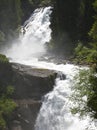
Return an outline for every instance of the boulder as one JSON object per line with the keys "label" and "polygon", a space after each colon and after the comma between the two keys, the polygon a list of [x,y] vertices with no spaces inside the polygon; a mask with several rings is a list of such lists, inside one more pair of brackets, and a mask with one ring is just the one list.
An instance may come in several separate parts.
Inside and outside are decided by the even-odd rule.
{"label": "boulder", "polygon": [[14,96],[13,94],[14,99],[29,99],[40,100],[42,96],[49,92],[50,91],[51,91],[55,82],[55,77],[56,79],[57,73],[55,71],[46,69],[36,68],[29,66],[24,65],[15,63],[12,63],[13,77],[14,80],[13,85],[15,87]]}

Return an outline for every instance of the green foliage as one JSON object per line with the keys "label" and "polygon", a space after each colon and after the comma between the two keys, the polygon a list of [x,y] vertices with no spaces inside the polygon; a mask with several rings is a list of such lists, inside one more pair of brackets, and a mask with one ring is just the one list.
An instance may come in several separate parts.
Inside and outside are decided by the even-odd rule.
{"label": "green foliage", "polygon": [[[6,128],[7,120],[13,111],[16,107],[16,104],[10,97],[12,94],[14,90],[12,86],[9,86],[4,88],[5,90],[2,92],[0,91],[0,127],[2,130]],[[2,86],[0,86],[0,90],[2,89]]]}
{"label": "green foliage", "polygon": [[7,96],[11,96],[13,94],[14,90],[13,86],[8,86],[6,90],[6,94]]}
{"label": "green foliage", "polygon": [[92,49],[91,51],[90,49],[90,52],[87,57],[87,62],[90,63],[96,63],[97,65],[97,50]]}
{"label": "green foliage", "polygon": [[74,105],[71,109],[71,111],[73,114],[80,113],[81,117],[82,116],[86,114],[88,113],[86,112],[92,112],[92,116],[97,117],[95,116],[97,113],[97,77],[93,71],[89,69],[84,69],[86,70],[80,70],[80,72],[75,76],[74,80],[76,80],[76,83],[74,85],[72,89],[73,89],[73,94],[72,92],[71,101],[72,99],[74,101]]}
{"label": "green foliage", "polygon": [[[12,100],[9,98],[1,97],[0,100],[0,128],[2,128],[2,130],[5,128],[6,128],[6,120],[11,114],[16,107],[16,105],[13,100]],[[6,117],[6,118],[5,119],[5,117]]]}
{"label": "green foliage", "polygon": [[97,11],[97,0],[95,0],[94,4],[93,2],[93,7],[96,13],[95,12],[94,20],[94,24],[93,24],[91,29],[89,33],[89,35],[92,39],[91,38],[91,42],[90,46],[89,44],[90,48],[83,46],[81,45],[83,44],[78,44],[77,48],[75,49],[75,53],[76,59],[75,60],[78,64],[78,62],[83,63],[84,63],[88,64],[92,66],[93,69],[94,67],[94,69],[97,73],[97,13],[96,15]]}
{"label": "green foliage", "polygon": [[51,3],[51,0],[41,0],[41,5],[47,5]]}
{"label": "green foliage", "polygon": [[75,53],[76,59],[75,59],[77,62],[89,64],[91,67],[91,69],[85,70],[81,70],[80,72],[75,78],[77,81],[78,82],[74,85],[73,90],[74,91],[72,95],[72,99],[78,103],[73,107],[71,108],[71,112],[75,114],[75,113],[79,112],[81,116],[82,115],[86,114],[88,112],[92,112],[92,116],[96,118],[97,118],[97,13],[97,0],[95,0],[94,4],[93,2],[93,7],[95,11],[94,22],[91,29],[89,33],[89,35],[91,38],[91,44],[89,44],[90,48],[86,47],[81,44],[78,44],[77,48],[75,49]]}
{"label": "green foliage", "polygon": [[76,63],[85,64],[91,65],[92,69],[94,66],[95,64],[95,69],[94,67],[95,71],[97,67],[97,49],[96,51],[95,47],[90,48],[83,46],[80,42],[77,47],[75,49],[75,56],[76,58],[74,60]]}
{"label": "green foliage", "polygon": [[[97,0],[95,0],[93,4],[93,8],[95,12],[94,18],[94,22],[89,33],[89,35],[92,39],[92,43],[93,45],[91,46],[95,47],[93,48],[97,50]],[[96,47],[95,45],[96,43]]]}
{"label": "green foliage", "polygon": [[12,93],[13,95],[14,90],[13,86],[8,85],[10,86],[4,86],[4,84],[0,84],[1,85],[0,90],[0,97],[7,97],[5,98],[10,97],[11,97]]}
{"label": "green foliage", "polygon": [[1,54],[0,55],[0,63],[8,63],[9,61],[7,57],[5,55]]}
{"label": "green foliage", "polygon": [[90,29],[89,35],[93,38],[94,42],[96,40],[97,42],[97,19],[92,26],[91,31]]}
{"label": "green foliage", "polygon": [[95,0],[93,4],[93,6],[96,13],[97,11],[97,0]]}
{"label": "green foliage", "polygon": [[75,49],[75,57],[77,57],[73,60],[77,63],[83,64],[86,63],[88,64],[88,59],[87,61],[88,57],[89,53],[90,53],[90,49],[82,45],[82,43],[79,43],[77,47]]}
{"label": "green foliage", "polygon": [[90,51],[87,47],[83,46],[80,42],[77,47],[75,49],[75,54],[76,54],[81,58],[85,58],[86,56]]}
{"label": "green foliage", "polygon": [[49,5],[50,4],[52,0],[37,0],[39,1],[33,0],[28,0],[30,4],[34,5],[34,4],[38,3],[36,4],[42,6]]}
{"label": "green foliage", "polygon": [[12,111],[13,111],[16,106],[16,105],[13,101],[12,99],[3,97],[0,99],[0,110],[3,116],[4,115],[10,115]]}

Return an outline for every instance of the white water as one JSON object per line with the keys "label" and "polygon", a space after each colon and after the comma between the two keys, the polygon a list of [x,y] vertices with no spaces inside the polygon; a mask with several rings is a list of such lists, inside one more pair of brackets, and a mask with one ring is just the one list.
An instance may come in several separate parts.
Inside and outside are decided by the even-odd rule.
{"label": "white water", "polygon": [[34,58],[34,59],[38,57],[42,54],[45,53],[45,47],[44,45],[45,43],[50,41],[51,37],[51,29],[49,27],[50,23],[50,19],[49,15],[50,15],[52,11],[51,10],[50,11],[51,7],[46,7],[44,10],[43,8],[37,9],[35,10],[34,14],[32,14],[30,18],[25,22],[23,28],[22,26],[21,30],[20,39],[19,37],[18,42],[13,43],[11,48],[6,50],[6,52],[5,52],[7,56],[12,58],[13,59],[17,61],[26,60],[29,58],[29,59]]}
{"label": "white water", "polygon": [[74,74],[75,76],[78,70],[78,67],[73,65],[68,64],[64,65],[64,64],[57,65],[53,63],[49,63],[44,61],[38,61],[38,57],[39,57],[41,53],[45,53],[45,49],[44,44],[50,40],[51,36],[51,29],[49,28],[50,22],[50,18],[49,16],[51,12],[50,7],[48,7],[44,9],[43,8],[39,9],[37,9],[31,17],[25,23],[23,28],[22,28],[22,32],[26,34],[20,35],[19,42],[14,44],[13,45],[10,49],[5,52],[8,57],[10,57],[12,62],[16,62],[28,65],[34,66],[38,68],[45,68],[47,69],[59,71],[66,75],[66,79],[62,80],[59,78],[56,79],[56,84],[54,87],[53,91],[45,95],[43,103],[39,113],[36,121],[35,130],[95,130],[97,129],[96,124],[88,115],[81,119],[78,114],[74,115],[72,115],[70,111],[70,107],[74,105],[74,104],[69,98],[72,93],[73,80]]}
{"label": "white water", "polygon": [[73,78],[76,73],[77,73],[78,67],[73,65],[65,64],[67,65],[59,65],[55,66],[56,71],[57,70],[60,70],[62,73],[66,75],[66,80],[60,80],[60,78],[57,78],[56,81],[56,85],[54,87],[53,91],[45,95],[43,103],[39,113],[37,119],[35,127],[35,130],[95,130],[97,129],[96,124],[96,122],[93,122],[89,115],[85,116],[81,119],[79,113],[75,115],[72,115],[71,111],[71,107],[74,106],[74,102],[70,101],[70,98],[69,98],[72,93],[72,91],[71,89],[73,85]]}

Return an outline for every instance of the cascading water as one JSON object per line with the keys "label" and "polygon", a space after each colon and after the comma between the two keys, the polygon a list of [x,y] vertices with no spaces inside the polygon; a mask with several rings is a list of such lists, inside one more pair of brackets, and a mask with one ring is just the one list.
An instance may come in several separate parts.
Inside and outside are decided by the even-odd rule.
{"label": "cascading water", "polygon": [[40,54],[45,52],[45,43],[50,41],[51,35],[51,30],[49,27],[50,23],[50,19],[49,15],[51,14],[51,7],[45,7],[47,8],[42,8],[35,10],[34,14],[27,20],[22,28],[22,33],[19,38],[18,43],[14,43],[12,47],[5,52],[6,55],[11,58],[11,61],[20,63],[37,67],[38,68],[42,68],[54,70],[59,71],[65,75],[66,75],[66,79],[62,80],[59,76],[56,80],[56,83],[54,87],[53,91],[44,96],[44,100],[36,121],[35,128],[35,130],[96,130],[97,128],[95,123],[88,115],[81,119],[79,116],[79,114],[73,115],[70,111],[71,106],[74,105],[70,98],[69,98],[72,93],[73,79],[74,75],[76,75],[78,67],[73,65],[66,64],[66,65],[63,64],[57,65],[53,63],[49,63],[44,61],[38,61],[38,58]]}
{"label": "cascading water", "polygon": [[11,48],[6,50],[6,54],[7,56],[12,58],[13,59],[17,61],[25,60],[26,58],[26,60],[32,58],[36,58],[40,56],[41,54],[45,53],[45,48],[44,44],[50,40],[51,38],[51,29],[49,27],[50,23],[50,19],[49,15],[50,15],[52,11],[51,12],[51,7],[45,7],[47,8],[42,8],[36,9],[29,19],[25,22],[23,28],[22,26],[21,31],[20,38],[18,39],[18,43],[16,40],[16,43],[13,43]]}
{"label": "cascading water", "polygon": [[52,92],[51,92],[46,95],[45,95],[43,103],[39,113],[36,121],[35,130],[95,130],[97,129],[96,124],[96,120],[95,122],[93,121],[92,120],[89,115],[85,116],[82,118],[80,118],[80,114],[78,113],[75,115],[72,114],[71,111],[72,106],[75,106],[74,101],[73,103],[70,99],[72,92],[73,81],[73,77],[78,73],[79,67],[72,65],[67,64],[65,65],[55,65],[51,68],[55,69],[54,68],[58,71],[58,70],[62,72],[62,73],[66,75],[66,79],[64,81],[64,79],[62,80],[59,76],[56,80],[56,83]]}

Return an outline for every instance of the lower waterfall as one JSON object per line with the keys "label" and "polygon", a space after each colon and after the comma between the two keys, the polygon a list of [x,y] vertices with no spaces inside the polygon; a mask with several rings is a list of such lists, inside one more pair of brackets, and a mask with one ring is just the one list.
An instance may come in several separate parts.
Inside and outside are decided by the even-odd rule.
{"label": "lower waterfall", "polygon": [[74,103],[69,98],[72,93],[72,88],[74,80],[73,78],[76,74],[78,71],[79,67],[69,64],[60,64],[58,65],[54,63],[50,63],[45,61],[40,61],[38,60],[39,56],[44,54],[45,52],[45,43],[49,42],[51,38],[51,30],[49,26],[50,24],[50,17],[49,17],[52,11],[51,12],[51,7],[45,7],[47,8],[42,8],[35,10],[35,11],[27,21],[25,22],[23,27],[22,27],[20,36],[18,40],[18,42],[14,43],[13,44],[11,48],[4,52],[10,59],[10,62],[14,62],[21,63],[27,65],[33,66],[37,68],[43,68],[53,70],[57,70],[55,71],[60,72],[65,75],[66,75],[66,79],[63,79],[59,76],[56,78],[55,85],[52,91],[45,95],[42,104],[40,111],[37,117],[35,126],[35,130],[97,130],[96,123],[96,121],[92,121],[92,120],[89,115],[85,116],[82,118],[80,118],[79,113],[74,115],[72,114],[70,109],[73,104],[74,106]]}
{"label": "lower waterfall", "polygon": [[75,115],[72,115],[71,111],[71,107],[75,105],[74,104],[71,100],[70,102],[70,98],[69,98],[72,93],[72,88],[74,80],[73,82],[73,80],[74,74],[75,76],[78,70],[78,67],[73,65],[68,64],[64,65],[56,65],[54,68],[58,69],[62,71],[62,73],[66,75],[66,79],[61,80],[59,76],[56,80],[56,83],[52,92],[51,92],[46,95],[45,95],[43,103],[39,113],[36,121],[35,130],[96,130],[97,127],[94,125],[96,125],[89,116],[90,115],[85,116],[81,119],[79,115],[79,113]]}

